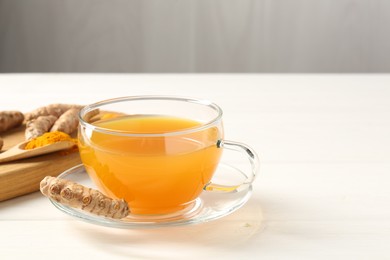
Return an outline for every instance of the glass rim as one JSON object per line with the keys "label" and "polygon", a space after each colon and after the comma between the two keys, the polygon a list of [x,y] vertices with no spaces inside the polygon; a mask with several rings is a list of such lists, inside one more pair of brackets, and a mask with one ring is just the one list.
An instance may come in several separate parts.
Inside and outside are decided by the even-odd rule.
{"label": "glass rim", "polygon": [[[170,136],[183,135],[198,132],[204,130],[213,126],[219,123],[222,118],[223,112],[221,108],[216,104],[206,99],[202,99],[186,97],[174,96],[152,95],[140,95],[136,96],[127,96],[115,98],[104,100],[84,106],[80,111],[78,115],[80,125],[90,129],[96,131],[107,134],[131,137],[149,137]],[[115,130],[94,125],[85,121],[83,117],[88,113],[105,105],[124,102],[127,101],[139,101],[142,100],[149,100],[172,101],[177,101],[185,103],[191,103],[205,106],[210,108],[217,112],[217,115],[211,120],[201,124],[198,126],[184,129],[176,131],[171,131],[163,133],[132,133],[125,131],[119,130]]]}

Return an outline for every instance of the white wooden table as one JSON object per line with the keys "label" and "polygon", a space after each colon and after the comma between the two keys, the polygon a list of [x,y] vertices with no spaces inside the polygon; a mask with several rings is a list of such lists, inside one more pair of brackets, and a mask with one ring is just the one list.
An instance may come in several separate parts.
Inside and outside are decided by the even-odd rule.
{"label": "white wooden table", "polygon": [[123,230],[98,226],[77,220],[56,209],[49,201],[38,192],[0,203],[0,259],[26,259],[32,257],[47,259],[136,259],[390,259],[390,75],[220,75],[110,75],[14,74],[0,76],[0,110],[18,109],[26,112],[44,104],[59,102],[88,103],[119,96],[154,94],[189,96],[211,99],[223,108],[226,138],[250,144],[259,154],[262,162],[260,173],[254,184],[254,195],[241,209],[219,220],[197,225],[152,229]]}

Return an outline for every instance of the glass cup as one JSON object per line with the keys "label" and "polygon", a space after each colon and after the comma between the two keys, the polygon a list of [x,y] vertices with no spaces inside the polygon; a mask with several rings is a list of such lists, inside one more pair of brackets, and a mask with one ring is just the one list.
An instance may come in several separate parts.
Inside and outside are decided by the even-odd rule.
{"label": "glass cup", "polygon": [[[238,191],[251,185],[258,170],[259,162],[257,155],[251,148],[246,145],[225,140],[222,119],[222,109],[211,101],[188,98],[157,96],[135,96],[112,99],[85,106],[80,113],[80,125],[78,134],[80,155],[84,166],[88,174],[100,191],[111,197],[126,200],[132,214],[141,215],[150,215],[171,214],[191,209],[199,195],[203,192],[214,192],[229,193]],[[218,165],[224,148],[242,152],[246,155],[250,163],[250,170],[243,181],[228,186],[213,182],[213,175]]]}

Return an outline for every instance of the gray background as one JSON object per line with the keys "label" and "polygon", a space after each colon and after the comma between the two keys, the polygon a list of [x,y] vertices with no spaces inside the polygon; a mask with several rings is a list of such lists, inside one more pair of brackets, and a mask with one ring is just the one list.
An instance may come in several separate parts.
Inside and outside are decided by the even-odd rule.
{"label": "gray background", "polygon": [[384,0],[0,0],[0,72],[221,72],[390,72],[390,0]]}

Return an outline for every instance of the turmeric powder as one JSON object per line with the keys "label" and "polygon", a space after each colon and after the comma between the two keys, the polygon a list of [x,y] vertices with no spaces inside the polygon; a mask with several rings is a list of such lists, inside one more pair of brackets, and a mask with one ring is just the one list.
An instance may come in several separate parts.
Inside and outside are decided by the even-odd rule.
{"label": "turmeric powder", "polygon": [[77,139],[73,138],[67,134],[59,131],[56,131],[52,132],[48,132],[38,137],[31,140],[26,145],[24,149],[28,150],[29,149],[33,149],[39,147],[40,147],[61,141],[71,141],[75,143],[75,146],[77,146]]}
{"label": "turmeric powder", "polygon": [[116,219],[120,219],[126,217],[129,213],[128,203],[123,199],[119,200],[110,198],[98,191],[68,180],[56,178],[47,175],[40,183],[40,190],[42,194],[64,205],[83,210],[96,215],[108,217]]}

